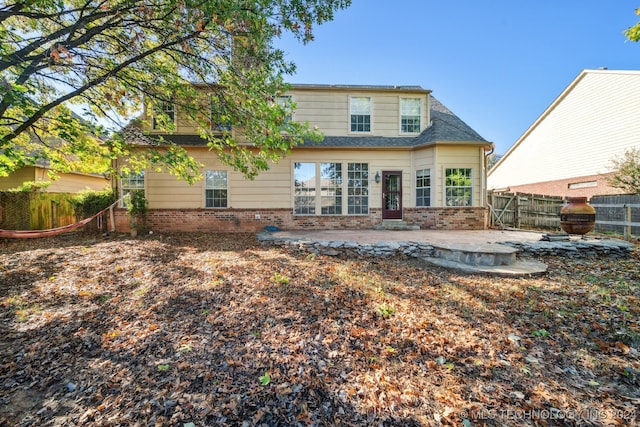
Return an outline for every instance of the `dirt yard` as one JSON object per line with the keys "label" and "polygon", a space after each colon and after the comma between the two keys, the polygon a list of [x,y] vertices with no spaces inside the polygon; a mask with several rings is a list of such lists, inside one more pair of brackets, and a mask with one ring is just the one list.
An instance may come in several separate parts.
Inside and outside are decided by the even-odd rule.
{"label": "dirt yard", "polygon": [[334,259],[259,246],[253,235],[169,235],[140,238],[68,236],[38,240],[0,241],[0,425],[33,426],[419,426],[632,426],[638,424],[640,400],[640,250],[627,259],[547,259],[549,274],[535,278],[509,279],[467,275],[431,268],[407,258]]}

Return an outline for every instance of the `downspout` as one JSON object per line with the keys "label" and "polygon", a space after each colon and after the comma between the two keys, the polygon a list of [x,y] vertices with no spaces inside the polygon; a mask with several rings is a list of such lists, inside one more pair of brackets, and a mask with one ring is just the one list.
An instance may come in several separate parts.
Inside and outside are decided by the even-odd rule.
{"label": "downspout", "polygon": [[495,144],[491,143],[489,152],[486,152],[486,147],[482,147],[485,152],[483,162],[484,162],[483,173],[483,178],[484,182],[483,185],[483,206],[487,207],[488,203],[487,199],[488,195],[488,187],[487,189],[488,181],[487,177],[488,173],[488,157],[493,153],[495,149]]}

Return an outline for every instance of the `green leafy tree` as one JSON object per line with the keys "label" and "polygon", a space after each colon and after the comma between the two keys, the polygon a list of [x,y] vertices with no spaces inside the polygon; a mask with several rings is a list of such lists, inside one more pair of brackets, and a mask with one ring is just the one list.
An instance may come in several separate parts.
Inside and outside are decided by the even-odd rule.
{"label": "green leafy tree", "polygon": [[640,193],[640,149],[633,148],[628,150],[622,155],[611,160],[612,166],[615,171],[608,179],[609,184],[614,187],[619,188],[628,193],[635,194]]}
{"label": "green leafy tree", "polygon": [[487,166],[488,170],[491,170],[497,163],[501,158],[503,156],[498,154],[493,153],[489,155],[487,159]]}
{"label": "green leafy tree", "polygon": [[[640,20],[638,23],[624,31],[624,34],[629,40],[637,42],[640,41]],[[635,10],[636,15],[640,16],[640,7]]]}
{"label": "green leafy tree", "polygon": [[[93,125],[101,122],[106,129],[140,114],[144,102],[148,111],[158,111],[164,103],[169,103],[194,120],[201,135],[222,160],[251,177],[268,167],[268,160],[277,160],[302,139],[319,136],[306,125],[288,121],[288,106],[277,105],[276,97],[287,89],[282,76],[294,72],[294,66],[272,42],[284,32],[292,32],[303,44],[312,40],[314,26],[333,19],[335,11],[348,6],[351,0],[143,0],[18,0],[0,3],[0,176],[41,159],[47,159],[55,171],[94,169],[100,160],[124,156],[129,158],[131,167],[136,170],[155,165],[192,182],[199,174],[199,165],[181,148],[163,141],[148,150],[134,150],[123,135],[105,138],[103,129]],[[241,130],[244,140],[238,140],[236,133],[211,133],[211,110],[219,116],[214,118]],[[206,85],[215,107],[205,106],[193,85],[194,81]],[[157,113],[156,127],[170,132],[173,126],[163,113]],[[83,109],[82,118],[73,112]]]}

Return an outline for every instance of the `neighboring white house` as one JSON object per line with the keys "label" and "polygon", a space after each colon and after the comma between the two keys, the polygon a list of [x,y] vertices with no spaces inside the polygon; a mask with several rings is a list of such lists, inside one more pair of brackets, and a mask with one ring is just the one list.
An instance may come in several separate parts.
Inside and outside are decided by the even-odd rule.
{"label": "neighboring white house", "polygon": [[609,186],[606,178],[612,171],[611,159],[620,156],[628,149],[640,147],[640,71],[600,70],[583,70],[575,79],[523,134],[488,173],[488,189],[561,196],[587,196],[620,193],[620,190]]}

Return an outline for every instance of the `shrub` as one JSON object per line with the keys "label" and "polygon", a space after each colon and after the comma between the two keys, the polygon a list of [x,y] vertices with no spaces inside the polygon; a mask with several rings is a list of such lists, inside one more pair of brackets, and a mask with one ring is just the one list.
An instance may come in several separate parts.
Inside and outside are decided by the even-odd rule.
{"label": "shrub", "polygon": [[99,191],[91,190],[87,190],[74,195],[71,201],[74,207],[76,218],[81,219],[91,216],[106,208],[115,202],[115,196],[111,188]]}

